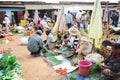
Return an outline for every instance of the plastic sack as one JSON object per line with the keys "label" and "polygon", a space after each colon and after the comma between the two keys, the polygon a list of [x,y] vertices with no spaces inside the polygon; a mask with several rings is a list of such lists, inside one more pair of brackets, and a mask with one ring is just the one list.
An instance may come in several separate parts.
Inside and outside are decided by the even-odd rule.
{"label": "plastic sack", "polygon": [[25,45],[29,44],[28,43],[28,38],[30,37],[24,37],[20,39],[20,44]]}

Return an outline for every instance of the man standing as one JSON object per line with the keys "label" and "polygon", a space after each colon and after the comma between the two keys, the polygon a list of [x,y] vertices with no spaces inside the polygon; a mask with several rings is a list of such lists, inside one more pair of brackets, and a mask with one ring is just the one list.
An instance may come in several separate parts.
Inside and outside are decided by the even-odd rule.
{"label": "man standing", "polygon": [[118,27],[119,14],[118,12],[114,11],[112,17],[114,27]]}
{"label": "man standing", "polygon": [[28,47],[28,49],[31,53],[31,55],[37,56],[41,55],[39,54],[42,48],[43,48],[43,44],[44,44],[41,37],[42,31],[41,30],[37,30],[36,33],[33,34],[29,37],[28,42],[27,49]]}
{"label": "man standing", "polygon": [[8,16],[6,14],[4,18],[6,28],[6,32],[9,32],[10,22],[10,20]]}
{"label": "man standing", "polygon": [[68,29],[71,28],[73,20],[72,16],[69,10],[67,15],[66,13],[66,23],[68,27]]}

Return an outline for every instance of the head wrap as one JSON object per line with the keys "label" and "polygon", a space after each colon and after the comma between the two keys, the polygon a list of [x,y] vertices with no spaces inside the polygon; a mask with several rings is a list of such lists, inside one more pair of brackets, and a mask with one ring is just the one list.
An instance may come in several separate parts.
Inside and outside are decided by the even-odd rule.
{"label": "head wrap", "polygon": [[41,30],[37,30],[36,33],[37,34],[41,35],[42,33],[42,31]]}

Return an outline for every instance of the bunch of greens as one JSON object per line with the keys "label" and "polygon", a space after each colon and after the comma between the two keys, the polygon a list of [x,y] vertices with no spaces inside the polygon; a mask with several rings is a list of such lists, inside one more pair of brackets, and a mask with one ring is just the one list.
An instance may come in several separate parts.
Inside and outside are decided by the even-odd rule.
{"label": "bunch of greens", "polygon": [[101,73],[101,64],[100,63],[96,63],[94,64],[93,64],[90,72],[90,76],[95,77],[100,77]]}
{"label": "bunch of greens", "polygon": [[69,80],[77,80],[77,77],[75,75],[71,75],[69,78]]}
{"label": "bunch of greens", "polygon": [[44,54],[45,57],[54,56],[58,55],[58,53],[50,51],[51,52],[45,53]]}
{"label": "bunch of greens", "polygon": [[0,74],[0,80],[14,80],[16,77],[16,75],[19,75],[20,78],[22,76],[22,72],[20,64],[17,60],[15,56],[14,56],[10,53],[6,53],[2,55],[4,56],[1,58],[0,59],[0,70],[2,70],[2,74]]}
{"label": "bunch of greens", "polygon": [[62,44],[63,41],[61,40],[57,40],[56,39],[55,44],[59,44],[57,45]]}
{"label": "bunch of greens", "polygon": [[55,65],[63,64],[61,63],[64,61],[56,59],[54,56],[48,56],[47,59]]}
{"label": "bunch of greens", "polygon": [[78,58],[73,58],[71,61],[72,66],[76,66],[78,61],[81,59]]}

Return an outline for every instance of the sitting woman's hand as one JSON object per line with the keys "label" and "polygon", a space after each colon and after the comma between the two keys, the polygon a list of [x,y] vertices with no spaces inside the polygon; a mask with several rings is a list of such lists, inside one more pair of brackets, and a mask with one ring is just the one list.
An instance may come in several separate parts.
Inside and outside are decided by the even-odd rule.
{"label": "sitting woman's hand", "polygon": [[104,75],[110,76],[111,74],[111,70],[109,69],[105,69],[102,71]]}
{"label": "sitting woman's hand", "polygon": [[109,67],[103,63],[101,63],[101,69],[105,69]]}

